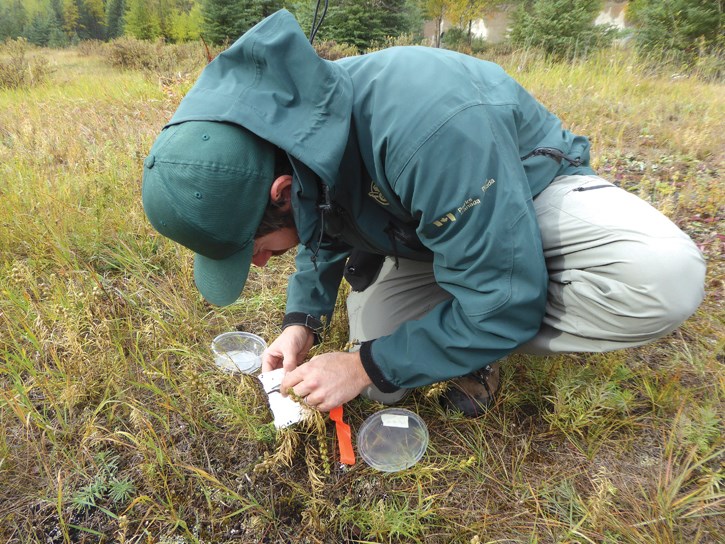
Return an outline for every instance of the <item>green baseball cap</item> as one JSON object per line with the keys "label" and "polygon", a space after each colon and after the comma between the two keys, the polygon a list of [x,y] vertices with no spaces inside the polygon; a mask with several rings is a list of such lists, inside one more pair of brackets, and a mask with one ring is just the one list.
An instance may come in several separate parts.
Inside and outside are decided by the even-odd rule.
{"label": "green baseball cap", "polygon": [[229,123],[205,121],[189,121],[165,128],[158,137],[144,162],[142,197],[144,210],[150,222],[158,232],[195,252],[194,271],[195,283],[204,298],[215,305],[226,306],[237,300],[246,282],[253,255],[254,237],[268,202],[274,175],[275,147],[242,127]]}

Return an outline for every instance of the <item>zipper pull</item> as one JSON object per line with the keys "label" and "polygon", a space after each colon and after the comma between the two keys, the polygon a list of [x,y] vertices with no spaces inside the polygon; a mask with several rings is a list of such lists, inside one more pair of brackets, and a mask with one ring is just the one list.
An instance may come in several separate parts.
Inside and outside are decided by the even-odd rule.
{"label": "zipper pull", "polygon": [[580,157],[571,157],[565,154],[560,149],[545,147],[535,149],[531,152],[520,159],[523,161],[533,156],[538,156],[542,155],[553,159],[560,163],[562,159],[567,161],[573,166],[577,167],[581,166],[583,162]]}

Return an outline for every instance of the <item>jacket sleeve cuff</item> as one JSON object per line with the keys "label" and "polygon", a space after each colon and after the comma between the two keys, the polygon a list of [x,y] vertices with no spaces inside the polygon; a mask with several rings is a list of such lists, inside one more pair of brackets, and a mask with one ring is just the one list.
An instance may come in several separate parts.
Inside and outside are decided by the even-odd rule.
{"label": "jacket sleeve cuff", "polygon": [[383,393],[391,393],[396,391],[400,388],[393,384],[384,377],[381,371],[373,359],[371,350],[374,340],[373,340],[362,343],[359,351],[362,364],[364,369],[375,386]]}
{"label": "jacket sleeve cuff", "polygon": [[321,336],[324,328],[321,320],[311,315],[300,312],[292,312],[286,314],[283,319],[282,330],[293,325],[301,325],[306,327],[312,331],[314,335],[314,343],[317,344],[321,341]]}

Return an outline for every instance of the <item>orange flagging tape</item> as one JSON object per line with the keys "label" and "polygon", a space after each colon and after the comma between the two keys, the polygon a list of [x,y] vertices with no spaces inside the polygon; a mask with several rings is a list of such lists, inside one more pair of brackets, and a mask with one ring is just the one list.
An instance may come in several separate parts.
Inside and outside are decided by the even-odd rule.
{"label": "orange flagging tape", "polygon": [[338,444],[340,452],[340,462],[346,465],[355,465],[355,455],[353,449],[351,435],[351,430],[348,424],[343,421],[343,406],[341,405],[334,408],[330,411],[330,417],[336,424],[336,431],[338,439]]}

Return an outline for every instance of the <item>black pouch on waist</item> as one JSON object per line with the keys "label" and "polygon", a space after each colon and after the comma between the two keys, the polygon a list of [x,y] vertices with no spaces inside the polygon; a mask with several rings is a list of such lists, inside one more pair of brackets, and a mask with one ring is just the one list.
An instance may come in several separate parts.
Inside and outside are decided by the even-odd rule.
{"label": "black pouch on waist", "polygon": [[375,281],[382,266],[385,259],[384,255],[370,253],[355,249],[352,252],[346,263],[344,273],[344,277],[351,286],[353,291],[359,292],[364,290]]}

